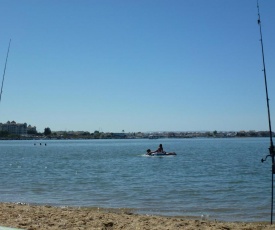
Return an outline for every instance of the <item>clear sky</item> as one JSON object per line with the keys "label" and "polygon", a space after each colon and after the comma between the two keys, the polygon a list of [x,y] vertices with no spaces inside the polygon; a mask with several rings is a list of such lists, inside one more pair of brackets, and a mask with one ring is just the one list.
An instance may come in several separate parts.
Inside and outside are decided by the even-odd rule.
{"label": "clear sky", "polygon": [[[268,125],[264,86],[257,7],[257,0],[63,0],[0,0],[0,72],[3,72],[9,39],[12,39],[0,109],[0,122],[15,121],[19,123],[26,123],[37,126],[38,131],[43,132],[45,127],[50,127],[54,131],[60,130],[117,132],[176,131],[211,131],[268,130]],[[260,8],[272,120],[275,125],[275,0],[259,0]]]}

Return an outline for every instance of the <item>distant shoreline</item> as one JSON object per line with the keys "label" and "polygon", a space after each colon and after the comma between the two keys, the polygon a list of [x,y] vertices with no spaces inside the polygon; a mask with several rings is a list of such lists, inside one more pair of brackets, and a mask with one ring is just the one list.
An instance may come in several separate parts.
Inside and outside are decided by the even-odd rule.
{"label": "distant shoreline", "polygon": [[[74,138],[47,138],[49,137],[41,138],[35,138],[23,137],[19,137],[17,138],[0,138],[0,141],[9,140],[19,140],[17,141],[23,140],[21,141],[28,140],[40,141],[49,140],[135,140],[133,139],[139,140],[137,139],[143,140],[141,139],[145,140],[149,138],[84,138],[80,137]],[[155,138],[155,140],[158,139],[200,139],[198,138],[204,139],[202,138],[209,139],[229,139],[248,138],[269,138],[267,137],[187,137],[189,138],[185,137],[162,137],[158,138]]]}
{"label": "distant shoreline", "polygon": [[[96,131],[92,133],[81,131],[72,131],[68,132],[64,131],[51,132],[48,136],[41,133],[24,135],[19,135],[11,134],[0,136],[0,140],[51,140],[82,139],[148,139],[177,138],[181,139],[192,138],[229,138],[252,137],[270,137],[269,131],[240,131],[236,132],[232,131],[228,132],[219,132],[217,131],[209,132],[210,131],[202,132],[144,132],[119,133],[107,132],[107,133]],[[275,133],[272,133],[272,136],[275,137]]]}

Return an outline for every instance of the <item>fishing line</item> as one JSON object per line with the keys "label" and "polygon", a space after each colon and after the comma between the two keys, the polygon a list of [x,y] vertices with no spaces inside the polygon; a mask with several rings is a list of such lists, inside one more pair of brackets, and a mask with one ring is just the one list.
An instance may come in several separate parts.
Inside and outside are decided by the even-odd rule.
{"label": "fishing line", "polygon": [[0,104],[1,102],[2,95],[3,89],[4,81],[6,69],[8,57],[10,48],[11,40],[12,39],[10,39],[7,53],[6,58],[4,70],[2,80],[1,90],[0,95]]}

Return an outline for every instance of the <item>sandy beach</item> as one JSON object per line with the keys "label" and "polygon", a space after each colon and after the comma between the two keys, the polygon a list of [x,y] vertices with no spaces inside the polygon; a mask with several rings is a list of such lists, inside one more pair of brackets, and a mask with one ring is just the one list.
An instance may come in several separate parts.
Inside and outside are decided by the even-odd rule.
{"label": "sandy beach", "polygon": [[50,206],[41,206],[24,204],[4,203],[0,203],[0,226],[10,227],[23,229],[34,230],[53,229],[51,230],[64,229],[80,230],[85,229],[100,229],[104,230],[119,229],[171,229],[220,229],[224,230],[237,229],[250,230],[275,229],[275,225],[272,226],[268,223],[256,223],[226,222],[212,221],[197,219],[198,220],[185,217],[174,217],[152,216],[135,214],[125,209],[111,209],[87,208],[56,207]]}

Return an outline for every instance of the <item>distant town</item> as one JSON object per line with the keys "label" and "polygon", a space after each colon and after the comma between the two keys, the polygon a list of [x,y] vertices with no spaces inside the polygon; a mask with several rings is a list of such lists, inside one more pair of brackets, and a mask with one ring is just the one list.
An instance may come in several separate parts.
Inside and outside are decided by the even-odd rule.
{"label": "distant town", "polygon": [[[169,132],[164,131],[160,132],[128,132],[128,133],[123,130],[119,133],[109,132],[103,132],[96,130],[94,132],[80,131],[53,131],[48,127],[45,128],[43,133],[38,133],[35,126],[27,125],[27,123],[17,123],[14,121],[9,121],[5,123],[0,123],[0,140],[20,140],[43,139],[147,139],[170,138],[221,138],[254,137],[269,137],[269,131],[257,131],[253,130],[245,131],[203,131],[197,132],[195,131]],[[274,133],[271,134],[274,136]]]}

